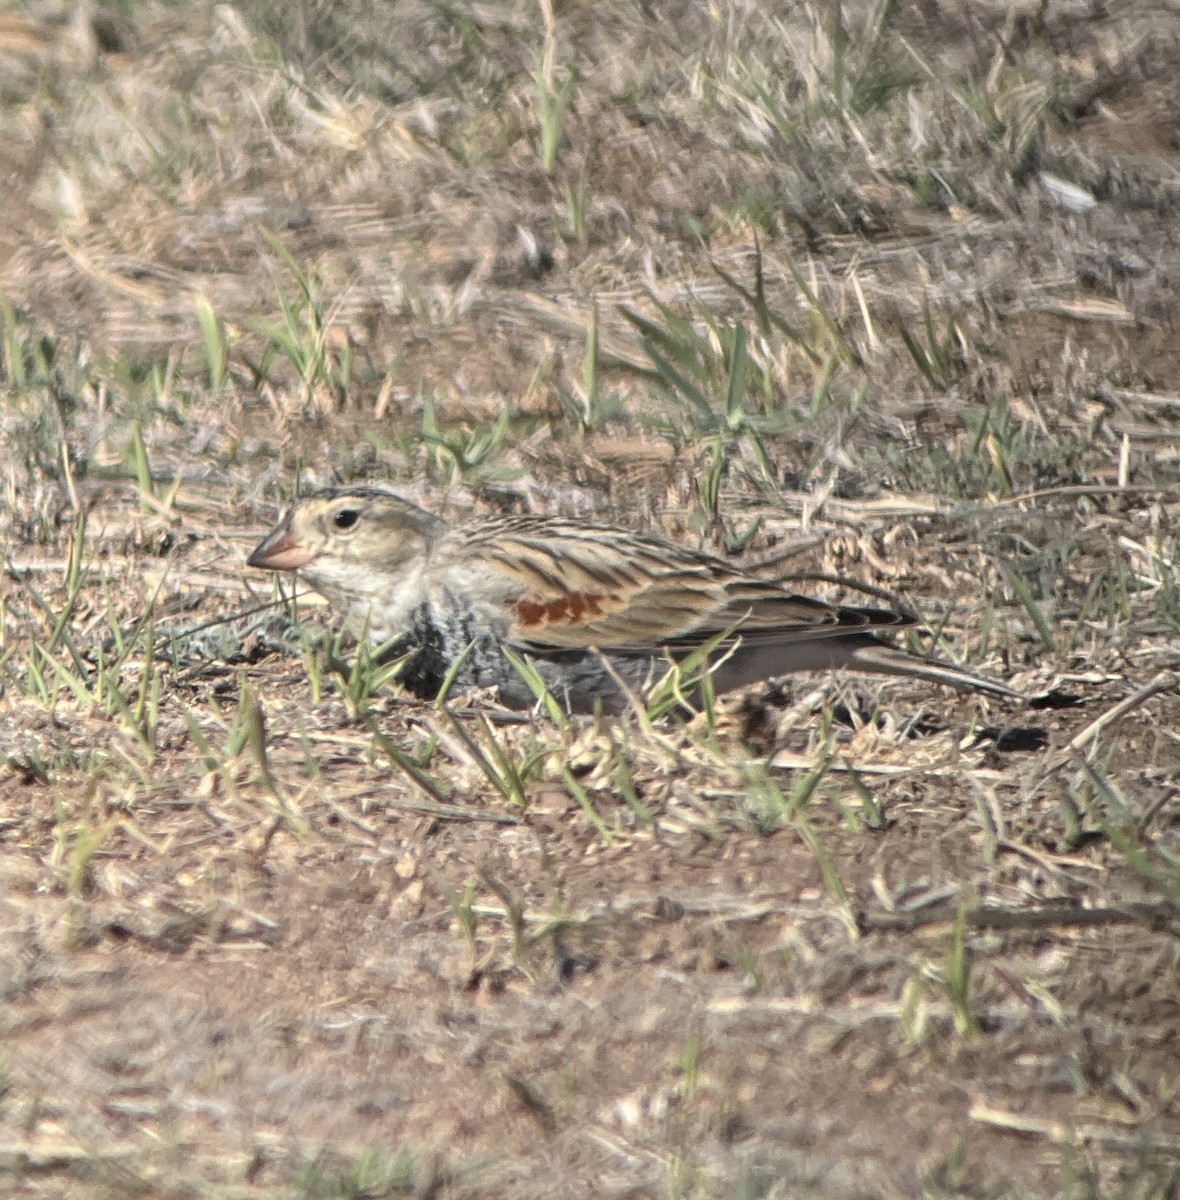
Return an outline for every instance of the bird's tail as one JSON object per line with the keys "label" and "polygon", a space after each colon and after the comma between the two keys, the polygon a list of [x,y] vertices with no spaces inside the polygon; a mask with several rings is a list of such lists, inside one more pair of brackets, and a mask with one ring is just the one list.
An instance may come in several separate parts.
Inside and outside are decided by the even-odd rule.
{"label": "bird's tail", "polygon": [[920,657],[875,639],[866,639],[862,644],[850,648],[848,663],[849,668],[880,674],[913,677],[947,685],[963,691],[979,691],[1014,699],[1026,699],[1021,693],[1003,684],[942,661]]}
{"label": "bird's tail", "polygon": [[776,645],[739,643],[727,659],[719,664],[714,675],[714,685],[721,691],[801,671],[848,670],[929,680],[965,691],[980,691],[1015,699],[1025,699],[1022,694],[1002,684],[947,663],[914,655],[882,641],[870,632],[851,632],[800,640],[793,639]]}

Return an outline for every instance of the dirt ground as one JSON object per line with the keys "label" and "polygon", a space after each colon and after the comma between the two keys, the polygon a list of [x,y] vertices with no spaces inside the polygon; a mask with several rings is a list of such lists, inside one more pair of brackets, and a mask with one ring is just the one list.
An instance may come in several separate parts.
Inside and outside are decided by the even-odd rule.
{"label": "dirt ground", "polygon": [[[1171,4],[813,3],[291,3],[70,5],[32,0],[0,9],[0,510],[0,1197],[930,1197],[1180,1198],[1180,187],[1180,16]],[[414,702],[336,631],[331,613],[244,566],[245,555],[297,490],[355,479],[381,482],[441,513],[544,512],[612,519],[791,575],[815,595],[881,588],[923,614],[924,645],[1038,698],[1031,704],[861,677],[802,677],[725,698],[695,717],[570,718],[504,712],[486,695]]]}

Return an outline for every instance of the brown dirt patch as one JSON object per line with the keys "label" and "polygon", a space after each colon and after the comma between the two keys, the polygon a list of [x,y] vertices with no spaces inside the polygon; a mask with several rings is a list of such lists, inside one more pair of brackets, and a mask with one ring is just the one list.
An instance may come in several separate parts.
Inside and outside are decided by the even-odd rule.
{"label": "brown dirt patch", "polygon": [[[27,1196],[1132,1197],[1172,1199],[1179,1181],[1180,603],[1176,183],[1180,64],[1175,16],[1134,6],[593,4],[443,7],[248,3],[178,8],[143,2],[105,10],[40,4],[0,21],[0,184],[11,194],[0,239],[0,998],[0,1193]],[[453,718],[332,666],[314,606],[299,625],[243,557],[297,483],[385,481],[440,512],[528,511],[605,516],[751,561],[783,560],[807,589],[833,595],[832,574],[915,603],[950,653],[1029,692],[1074,692],[1077,707],[1031,708],[910,684],[809,678],[724,701],[715,722],[519,722],[482,697],[457,698]],[[521,795],[489,776],[498,752],[521,771]],[[562,111],[553,164],[545,165],[545,104]]]}

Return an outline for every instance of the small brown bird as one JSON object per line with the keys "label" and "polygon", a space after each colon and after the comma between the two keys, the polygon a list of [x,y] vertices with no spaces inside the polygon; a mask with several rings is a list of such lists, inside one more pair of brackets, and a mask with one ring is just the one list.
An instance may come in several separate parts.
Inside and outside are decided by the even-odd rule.
{"label": "small brown bird", "polygon": [[795,594],[777,582],[660,538],[606,525],[538,516],[487,517],[454,524],[379,488],[360,486],[324,490],[298,500],[248,558],[248,565],[268,570],[296,572],[376,644],[400,638],[399,650],[414,651],[400,679],[415,695],[436,696],[451,667],[467,652],[453,684],[458,689],[495,685],[504,704],[528,708],[536,698],[502,650],[533,660],[550,692],[571,711],[620,710],[627,706],[626,687],[640,694],[676,663],[718,637],[712,683],[719,693],[792,672],[840,668],[921,678],[963,689],[1019,697],[1012,689],[941,662],[916,657],[881,640],[878,631],[909,626],[914,618],[888,609],[841,606]]}

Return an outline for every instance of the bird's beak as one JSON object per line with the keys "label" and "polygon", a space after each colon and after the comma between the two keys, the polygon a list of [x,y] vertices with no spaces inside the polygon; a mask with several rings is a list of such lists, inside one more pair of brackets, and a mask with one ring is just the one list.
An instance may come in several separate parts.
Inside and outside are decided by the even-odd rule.
{"label": "bird's beak", "polygon": [[248,566],[275,571],[294,571],[310,562],[314,557],[314,553],[297,539],[291,529],[289,516],[269,534],[252,552],[246,561]]}

